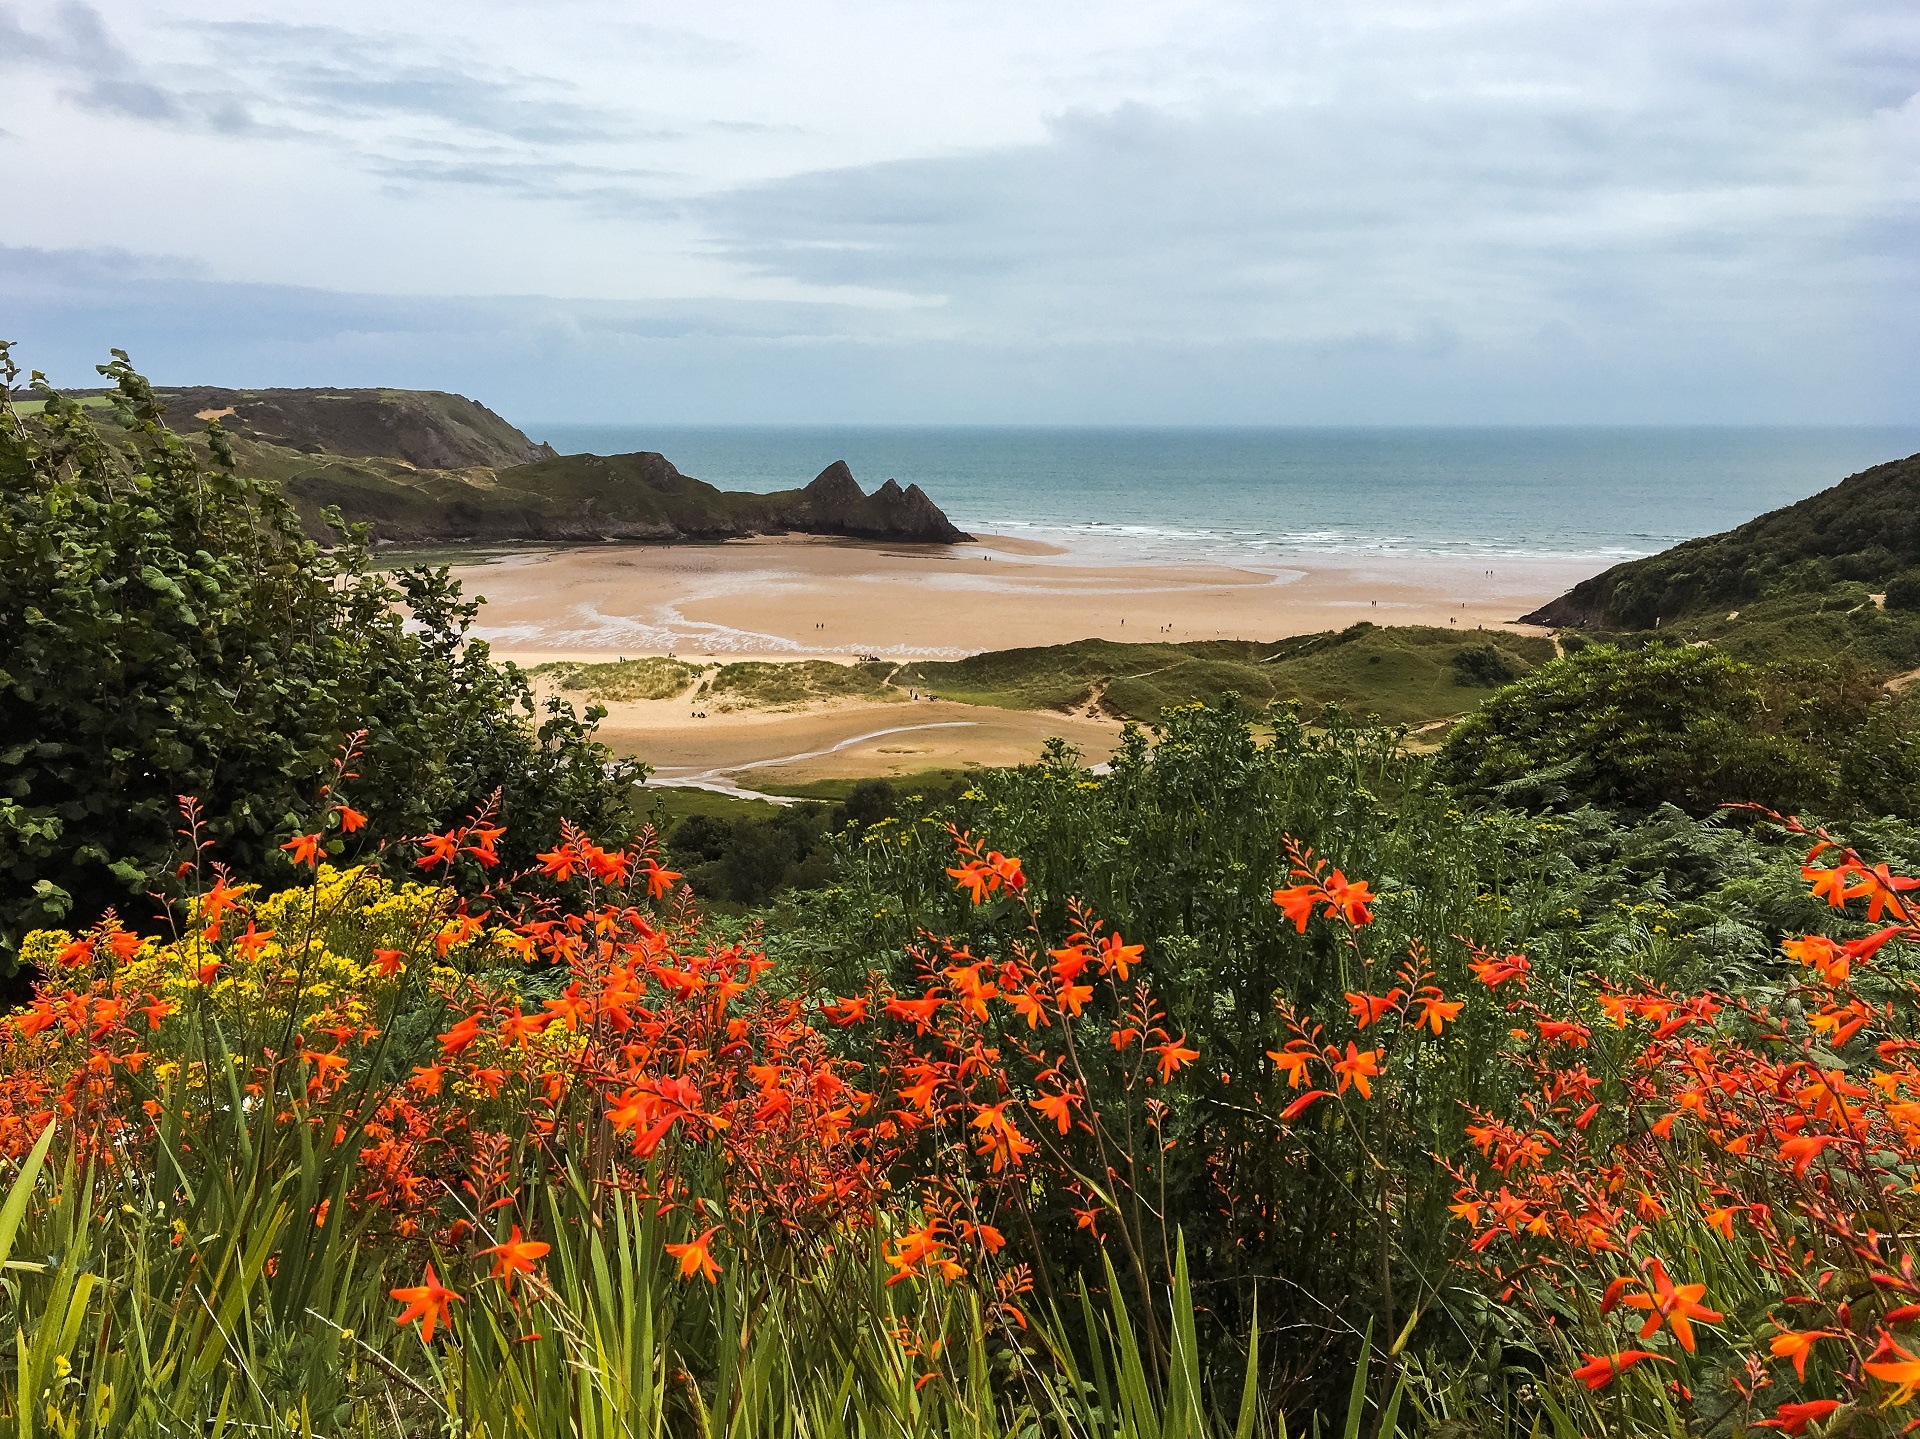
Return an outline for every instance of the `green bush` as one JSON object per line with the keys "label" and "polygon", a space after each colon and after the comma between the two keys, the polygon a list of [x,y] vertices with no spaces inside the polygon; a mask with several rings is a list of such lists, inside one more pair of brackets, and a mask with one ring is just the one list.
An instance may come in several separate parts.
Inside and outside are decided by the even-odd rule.
{"label": "green bush", "polygon": [[[113,411],[81,407],[33,379],[44,408],[29,421],[7,399],[17,370],[0,346],[0,633],[0,963],[9,963],[22,931],[117,905],[143,923],[187,852],[179,834],[178,796],[194,795],[219,854],[251,876],[269,876],[347,733],[367,730],[361,759],[371,838],[397,840],[442,826],[497,794],[516,862],[551,840],[562,815],[612,834],[636,773],[591,738],[600,710],[582,717],[555,700],[540,714],[523,673],[492,664],[485,645],[465,638],[478,608],[442,570],[402,571],[388,580],[369,573],[363,538],[352,533],[330,554],[315,547],[275,488],[234,474],[224,434],[210,424],[211,469],[167,425],[152,390],[121,354],[101,371],[117,386]],[[125,433],[110,442],[90,417],[115,413]]]}
{"label": "green bush", "polygon": [[1920,570],[1912,570],[1898,576],[1888,582],[1885,591],[1885,605],[1888,610],[1903,612],[1920,612]]}
{"label": "green bush", "polygon": [[1473,793],[1504,796],[1529,806],[1595,804],[1640,812],[1668,802],[1699,815],[1727,802],[1752,801],[1787,811],[1828,799],[1836,776],[1821,748],[1782,727],[1789,706],[1763,692],[1770,675],[1711,648],[1657,644],[1635,649],[1596,644],[1541,668],[1495,695],[1453,729],[1440,755],[1441,777]]}
{"label": "green bush", "polygon": [[1523,667],[1492,644],[1480,644],[1463,649],[1454,655],[1451,661],[1455,684],[1467,687],[1496,688],[1514,682],[1523,672]]}

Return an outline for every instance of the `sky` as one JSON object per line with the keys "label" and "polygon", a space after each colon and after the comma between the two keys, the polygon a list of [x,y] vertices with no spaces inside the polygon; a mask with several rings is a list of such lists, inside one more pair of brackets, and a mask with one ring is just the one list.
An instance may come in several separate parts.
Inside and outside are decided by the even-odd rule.
{"label": "sky", "polygon": [[0,337],[60,385],[84,385],[113,346],[161,383],[418,386],[471,394],[520,422],[1134,424],[1902,424],[1920,420],[1920,11],[1913,0],[972,0],[707,0],[699,6],[569,0],[247,5],[224,0],[0,1]]}

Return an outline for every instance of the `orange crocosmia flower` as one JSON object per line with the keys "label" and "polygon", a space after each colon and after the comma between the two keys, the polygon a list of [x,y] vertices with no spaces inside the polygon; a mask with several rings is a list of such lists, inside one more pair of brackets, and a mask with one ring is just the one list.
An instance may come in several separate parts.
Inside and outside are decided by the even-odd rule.
{"label": "orange crocosmia flower", "polygon": [[1377,1049],[1360,1052],[1352,1041],[1348,1041],[1346,1056],[1339,1059],[1337,1050],[1329,1052],[1334,1058],[1333,1069],[1338,1081],[1338,1091],[1343,1094],[1350,1085],[1357,1088],[1363,1098],[1371,1098],[1371,1080],[1380,1076],[1379,1065],[1385,1051]]}
{"label": "orange crocosmia flower", "polygon": [[239,951],[250,964],[259,962],[260,953],[275,936],[276,930],[258,930],[250,919],[247,930],[232,941],[235,949]]}
{"label": "orange crocosmia flower", "polygon": [[432,834],[422,837],[419,841],[428,852],[416,861],[416,866],[423,869],[430,868],[437,864],[445,864],[451,867],[457,857],[459,846],[459,836],[455,831],[444,834]]}
{"label": "orange crocosmia flower", "polygon": [[1031,989],[1008,994],[1006,998],[1019,1017],[1025,1019],[1031,1029],[1050,1025],[1051,1021],[1047,1018],[1041,996]]}
{"label": "orange crocosmia flower", "polygon": [[402,1327],[417,1320],[420,1324],[422,1341],[431,1342],[437,1323],[452,1328],[451,1302],[464,1302],[460,1296],[440,1283],[430,1262],[426,1267],[424,1282],[421,1286],[397,1288],[390,1291],[390,1297],[400,1301],[407,1306],[395,1322]]}
{"label": "orange crocosmia flower", "polygon": [[973,904],[978,905],[984,902],[989,894],[999,885],[998,875],[979,861],[970,861],[959,867],[949,868],[945,871],[957,881],[958,886],[968,891]]}
{"label": "orange crocosmia flower", "polygon": [[563,882],[569,880],[582,862],[577,852],[570,846],[563,846],[553,851],[540,853],[535,856],[541,863],[541,872],[549,877]]}
{"label": "orange crocosmia flower", "polygon": [[1298,932],[1304,933],[1315,906],[1323,897],[1322,891],[1317,885],[1303,884],[1284,889],[1276,889],[1272,895],[1273,902],[1282,909],[1287,918],[1295,923]]}
{"label": "orange crocosmia flower", "polygon": [[364,827],[367,821],[365,815],[348,806],[342,805],[337,810],[342,830],[347,833],[353,833]]}
{"label": "orange crocosmia flower", "polygon": [[1643,1293],[1626,1295],[1623,1302],[1632,1307],[1650,1310],[1649,1316],[1639,1333],[1641,1339],[1649,1338],[1665,1323],[1688,1353],[1694,1353],[1696,1348],[1691,1322],[1696,1319],[1708,1323],[1719,1323],[1725,1316],[1704,1306],[1699,1302],[1704,1296],[1706,1286],[1702,1283],[1677,1286],[1673,1285],[1662,1262],[1656,1258],[1650,1263],[1651,1289]]}
{"label": "orange crocosmia flower", "polygon": [[1663,1356],[1646,1350],[1629,1349],[1610,1356],[1598,1356],[1588,1352],[1584,1356],[1588,1362],[1572,1371],[1572,1377],[1579,1379],[1591,1390],[1597,1390],[1609,1384],[1627,1369],[1640,1362],[1648,1359],[1672,1363]]}
{"label": "orange crocosmia flower", "polygon": [[680,1276],[683,1280],[690,1279],[697,1273],[709,1283],[715,1282],[721,1271],[710,1252],[709,1243],[719,1225],[710,1228],[686,1243],[664,1245],[666,1253],[680,1261]]}
{"label": "orange crocosmia flower", "polygon": [[866,997],[850,997],[823,1004],[820,1008],[823,1016],[838,1027],[846,1027],[867,1019],[870,1002]]}
{"label": "orange crocosmia flower", "polygon": [[107,937],[107,943],[117,961],[123,964],[130,960],[138,950],[143,942],[140,935],[124,930],[116,930]]}
{"label": "orange crocosmia flower", "polygon": [[683,877],[682,873],[665,869],[649,858],[644,874],[647,881],[649,896],[657,900],[671,892],[674,883]]}
{"label": "orange crocosmia flower", "polygon": [[1483,1206],[1481,1202],[1473,1199],[1466,1199],[1449,1206],[1449,1211],[1468,1225],[1477,1228],[1480,1214]]}
{"label": "orange crocosmia flower", "polygon": [[1321,1089],[1312,1089],[1301,1095],[1286,1107],[1279,1117],[1281,1123],[1290,1123],[1321,1097],[1332,1097],[1332,1092]]}
{"label": "orange crocosmia flower", "polygon": [[1891,1407],[1899,1407],[1909,1402],[1920,1387],[1920,1359],[1900,1346],[1889,1341],[1884,1348],[1899,1357],[1894,1360],[1867,1363],[1863,1366],[1867,1373],[1897,1387],[1886,1403]]}
{"label": "orange crocosmia flower", "polygon": [[1920,889],[1920,878],[1893,877],[1887,864],[1883,863],[1863,874],[1864,883],[1857,892],[1870,895],[1867,919],[1871,923],[1879,923],[1884,913],[1889,913],[1895,920],[1905,921],[1915,917],[1911,908],[1898,897],[1902,893]]}
{"label": "orange crocosmia flower", "polygon": [[1141,1037],[1140,1029],[1130,1026],[1115,1028],[1109,1036],[1109,1041],[1112,1047],[1117,1050],[1125,1050]]}
{"label": "orange crocosmia flower", "polygon": [[444,1068],[438,1065],[414,1067],[407,1085],[416,1092],[428,1097],[438,1096],[442,1091],[445,1074]]}
{"label": "orange crocosmia flower", "polygon": [[1049,950],[1049,955],[1055,961],[1051,968],[1063,985],[1078,979],[1090,961],[1090,956],[1083,946],[1075,945],[1063,949]]}
{"label": "orange crocosmia flower", "polygon": [[1813,1162],[1825,1148],[1838,1141],[1834,1135],[1824,1135],[1809,1136],[1801,1135],[1790,1138],[1781,1143],[1779,1152],[1782,1159],[1791,1163],[1796,1177],[1803,1177]]}
{"label": "orange crocosmia flower", "polygon": [[318,866],[322,835],[317,834],[297,835],[291,840],[279,846],[283,850],[290,852],[294,863]]}
{"label": "orange crocosmia flower", "polygon": [[1038,1099],[1029,1101],[1030,1106],[1056,1122],[1059,1133],[1063,1135],[1068,1132],[1071,1122],[1072,1101],[1068,1095],[1062,1094],[1045,1095]]}
{"label": "orange crocosmia flower", "polygon": [[1414,1025],[1416,1029],[1426,1025],[1436,1037],[1441,1033],[1443,1024],[1455,1021],[1464,1007],[1464,1001],[1447,1001],[1438,995],[1431,997],[1424,997],[1419,1000],[1420,1010],[1415,1017]]}
{"label": "orange crocosmia flower", "polygon": [[373,953],[373,965],[377,974],[383,978],[391,978],[399,974],[404,968],[407,953],[401,950],[382,948],[376,948]]}
{"label": "orange crocosmia flower", "polygon": [[1802,867],[1802,878],[1811,883],[1811,897],[1826,899],[1831,907],[1843,907],[1849,899],[1868,892],[1872,885],[1849,886],[1848,880],[1856,870],[1850,862],[1834,868]]}
{"label": "orange crocosmia flower", "polygon": [[1059,1003],[1075,1017],[1080,1015],[1085,1005],[1092,999],[1093,989],[1091,985],[1081,985],[1063,984],[1060,989]]}
{"label": "orange crocosmia flower", "polygon": [[916,1083],[902,1089],[900,1093],[902,1098],[912,1103],[924,1113],[931,1115],[934,1095],[937,1085],[937,1078],[930,1070],[918,1076]]}
{"label": "orange crocosmia flower", "polygon": [[1573,1047],[1586,1048],[1591,1034],[1586,1027],[1576,1022],[1542,1020],[1538,1027],[1541,1039],[1548,1043],[1564,1041]]}
{"label": "orange crocosmia flower", "polygon": [[912,1021],[916,1026],[916,1034],[925,1035],[935,1014],[945,1001],[937,995],[930,995],[912,1001],[895,998],[888,1001],[884,1011],[888,1017]]}
{"label": "orange crocosmia flower", "polygon": [[1397,987],[1381,997],[1365,993],[1348,992],[1344,996],[1358,1028],[1365,1028],[1377,1021],[1394,1008],[1404,996],[1404,991]]}
{"label": "orange crocosmia flower", "polygon": [[1518,980],[1524,986],[1531,969],[1531,963],[1523,955],[1514,954],[1470,962],[1468,967],[1477,979],[1489,988],[1497,988],[1509,981]]}
{"label": "orange crocosmia flower", "polygon": [[1791,1359],[1798,1378],[1804,1382],[1806,1362],[1814,1344],[1824,1338],[1840,1337],[1833,1331],[1814,1330],[1801,1332],[1786,1331],[1771,1340],[1770,1349],[1774,1357]]}
{"label": "orange crocosmia flower", "polygon": [[961,1240],[971,1242],[976,1240],[991,1253],[996,1253],[1007,1245],[1004,1236],[993,1226],[962,1221],[958,1227]]}
{"label": "orange crocosmia flower", "polygon": [[480,1033],[481,1022],[479,1015],[470,1015],[438,1038],[443,1054],[448,1057],[458,1055],[473,1043]]}
{"label": "orange crocosmia flower", "polygon": [[237,907],[244,892],[244,887],[231,886],[221,877],[201,900],[201,917],[208,925],[217,925],[221,918],[228,909]]}
{"label": "orange crocosmia flower", "polygon": [[91,963],[94,953],[94,946],[91,940],[81,939],[70,942],[58,952],[56,961],[59,966],[65,968],[75,968]]}
{"label": "orange crocosmia flower", "polygon": [[524,1241],[518,1224],[511,1226],[510,1237],[506,1242],[480,1251],[481,1255],[494,1255],[493,1277],[501,1279],[510,1292],[515,1277],[520,1274],[533,1274],[536,1270],[536,1261],[546,1255],[551,1247],[546,1242]]}
{"label": "orange crocosmia flower", "polygon": [[1843,983],[1850,975],[1850,958],[1840,944],[1825,936],[1809,935],[1800,939],[1783,942],[1781,948],[1786,955],[1807,967],[1819,970],[1823,979],[1830,984]]}
{"label": "orange crocosmia flower", "polygon": [[1809,1423],[1823,1421],[1842,1405],[1840,1400],[1821,1399],[1784,1403],[1778,1407],[1773,1418],[1755,1421],[1751,1427],[1778,1429],[1789,1435],[1798,1436],[1804,1434]]}
{"label": "orange crocosmia flower", "polygon": [[1735,1239],[1733,1220],[1736,1209],[1728,1207],[1723,1207],[1703,1212],[1703,1218],[1708,1225],[1718,1231],[1729,1241]]}
{"label": "orange crocosmia flower", "polygon": [[1199,1057],[1199,1051],[1183,1047],[1186,1036],[1184,1031],[1178,1040],[1172,1040],[1150,1048],[1160,1056],[1157,1063],[1162,1083],[1167,1083],[1184,1064]]}
{"label": "orange crocosmia flower", "polygon": [[1335,869],[1329,878],[1324,881],[1324,892],[1330,913],[1340,913],[1351,924],[1357,926],[1369,923],[1372,917],[1368,905],[1376,897],[1370,892],[1368,881],[1362,880],[1349,883],[1340,870]]}
{"label": "orange crocosmia flower", "polygon": [[1122,982],[1128,979],[1130,965],[1140,963],[1144,950],[1144,945],[1126,945],[1118,933],[1107,936],[1100,941],[1096,955],[1103,974],[1115,973]]}
{"label": "orange crocosmia flower", "polygon": [[1300,1051],[1290,1051],[1283,1052],[1268,1051],[1267,1055],[1286,1076],[1291,1088],[1301,1088],[1306,1082],[1308,1065],[1319,1057],[1310,1050]]}

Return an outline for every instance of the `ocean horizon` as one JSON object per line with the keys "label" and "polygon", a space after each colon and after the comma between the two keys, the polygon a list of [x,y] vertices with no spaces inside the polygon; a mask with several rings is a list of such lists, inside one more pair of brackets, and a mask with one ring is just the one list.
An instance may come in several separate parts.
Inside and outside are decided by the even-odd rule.
{"label": "ocean horizon", "polygon": [[1325,427],[715,426],[554,423],[523,428],[565,453],[662,452],[683,473],[723,488],[764,492],[802,486],[834,460],[844,460],[869,491],[889,478],[920,485],[961,529],[1041,539],[1104,560],[1285,566],[1289,558],[1423,556],[1583,559],[1603,564],[1657,552],[1685,539],[1719,532],[1825,489],[1875,464],[1920,452],[1920,427]]}

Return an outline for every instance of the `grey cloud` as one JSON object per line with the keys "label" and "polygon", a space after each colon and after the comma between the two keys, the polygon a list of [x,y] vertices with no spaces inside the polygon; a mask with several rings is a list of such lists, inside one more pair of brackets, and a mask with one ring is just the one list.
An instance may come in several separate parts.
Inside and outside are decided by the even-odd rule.
{"label": "grey cloud", "polygon": [[[80,0],[65,0],[39,31],[29,30],[10,8],[0,7],[0,61],[52,71],[67,80],[66,97],[82,108],[138,121],[226,134],[266,131],[322,136],[392,177],[405,171],[398,157],[439,143],[461,148],[469,158],[445,177],[453,183],[469,183],[489,163],[488,148],[502,141],[530,150],[671,137],[581,99],[572,83],[448,53],[421,53],[413,43],[334,27],[263,21],[196,23],[189,32],[207,46],[205,61],[160,72],[139,62],[116,37],[96,9]],[[374,121],[387,131],[368,140],[342,141],[342,125]],[[435,169],[422,163],[412,178],[432,182]],[[430,127],[425,133],[406,133],[408,123]],[[502,188],[526,188],[503,175]]]}
{"label": "grey cloud", "polygon": [[532,144],[566,144],[631,137],[632,127],[600,108],[574,100],[577,88],[567,82],[483,64],[459,64],[444,56],[414,57],[398,52],[390,37],[359,34],[334,27],[248,20],[203,26],[221,64],[257,77],[261,86],[295,109],[315,116],[336,118],[411,117],[441,122],[461,132],[505,137]]}

